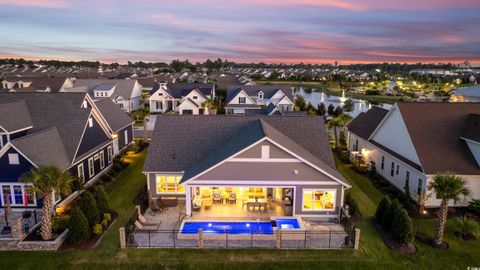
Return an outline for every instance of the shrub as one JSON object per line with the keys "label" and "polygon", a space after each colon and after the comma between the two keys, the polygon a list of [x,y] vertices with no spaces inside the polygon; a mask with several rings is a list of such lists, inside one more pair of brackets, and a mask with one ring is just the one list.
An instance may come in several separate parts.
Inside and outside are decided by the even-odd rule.
{"label": "shrub", "polygon": [[72,190],[75,191],[83,190],[84,188],[84,181],[83,181],[78,177],[74,177],[71,185]]}
{"label": "shrub", "polygon": [[103,216],[104,219],[108,221],[111,221],[111,214],[109,213],[105,213]]}
{"label": "shrub", "polygon": [[392,226],[394,217],[400,212],[401,208],[401,206],[398,200],[396,199],[394,200],[393,200],[390,206],[390,207],[387,208],[382,218],[381,223],[383,228],[387,231],[391,231]]}
{"label": "shrub", "polygon": [[475,214],[480,215],[480,199],[472,199],[474,200],[470,201],[468,208],[475,213]]}
{"label": "shrub", "polygon": [[349,211],[350,215],[354,215],[358,213],[359,212],[358,205],[356,201],[351,194],[351,192],[347,192],[345,198],[345,202],[349,207]]}
{"label": "shrub", "polygon": [[400,244],[407,244],[412,243],[414,237],[414,233],[413,224],[411,219],[405,209],[399,209],[397,213],[394,217],[392,223],[391,231],[392,235],[392,239],[396,242]]}
{"label": "shrub", "polygon": [[83,192],[82,196],[78,204],[78,206],[83,213],[87,219],[90,226],[90,227],[100,222],[100,216],[95,199],[91,192],[87,191]]}
{"label": "shrub", "polygon": [[388,208],[390,208],[392,202],[388,196],[385,196],[380,202],[376,210],[375,217],[378,223],[379,222],[381,224],[384,216]]}
{"label": "shrub", "polygon": [[96,235],[101,235],[103,232],[103,226],[100,224],[95,224],[93,227],[93,233]]}
{"label": "shrub", "polygon": [[93,195],[97,205],[97,207],[99,214],[100,218],[102,216],[110,210],[109,202],[108,200],[108,196],[105,191],[103,187],[103,186],[100,185],[95,188]]}
{"label": "shrub", "polygon": [[90,236],[88,221],[84,214],[83,213],[79,208],[75,208],[73,211],[71,216],[69,220],[69,231],[70,229],[69,241],[76,244],[86,241]]}
{"label": "shrub", "polygon": [[101,223],[102,226],[106,228],[108,225],[108,220],[104,219],[103,219]]}
{"label": "shrub", "polygon": [[469,219],[465,216],[462,218],[457,218],[456,221],[456,225],[457,231],[463,239],[471,239],[477,236],[477,235],[479,231],[479,225],[475,220]]}
{"label": "shrub", "polygon": [[53,218],[52,223],[52,230],[55,232],[61,232],[67,228],[69,227],[69,222],[70,216],[64,216],[60,217],[56,216],[58,217]]}
{"label": "shrub", "polygon": [[379,90],[375,90],[371,89],[373,90],[366,90],[365,94],[368,95],[379,95],[381,94]]}
{"label": "shrub", "polygon": [[135,152],[135,153],[139,153],[143,151],[143,150],[149,146],[149,143],[147,141],[143,141],[143,140],[139,142],[138,142],[136,151]]}

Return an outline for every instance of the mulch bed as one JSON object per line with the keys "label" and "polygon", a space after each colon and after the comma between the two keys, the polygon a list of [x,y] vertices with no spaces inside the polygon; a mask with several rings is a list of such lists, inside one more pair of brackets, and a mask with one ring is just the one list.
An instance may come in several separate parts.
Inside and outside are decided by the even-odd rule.
{"label": "mulch bed", "polygon": [[449,246],[447,242],[442,242],[442,244],[438,246],[434,243],[433,238],[432,238],[429,236],[421,233],[417,233],[415,236],[416,240],[417,240],[422,243],[431,247],[442,250],[446,250],[450,247]]}
{"label": "mulch bed", "polygon": [[92,237],[86,241],[80,244],[74,244],[68,241],[68,237],[67,239],[60,248],[59,250],[64,251],[68,251],[76,249],[80,249],[84,250],[93,248],[97,246],[100,242],[103,237],[115,222],[119,215],[115,212],[110,212],[112,218],[108,224],[106,229],[104,229],[103,234],[99,235],[92,234]]}
{"label": "mulch bed", "polygon": [[376,221],[372,219],[370,222],[377,232],[380,235],[384,242],[387,247],[391,250],[399,253],[405,255],[412,255],[416,253],[416,248],[414,244],[399,244],[393,241],[388,233],[384,231],[381,227]]}
{"label": "mulch bed", "polygon": [[54,232],[52,235],[52,239],[48,240],[43,240],[40,233],[41,226],[36,226],[38,227],[34,229],[36,230],[31,231],[23,241],[53,241],[64,231],[57,233]]}

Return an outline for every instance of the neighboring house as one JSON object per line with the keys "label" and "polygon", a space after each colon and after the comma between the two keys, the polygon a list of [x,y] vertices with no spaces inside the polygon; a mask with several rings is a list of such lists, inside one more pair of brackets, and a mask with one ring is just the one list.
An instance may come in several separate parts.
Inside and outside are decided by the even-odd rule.
{"label": "neighboring house", "polygon": [[294,101],[293,90],[287,86],[265,85],[240,85],[236,86],[229,86],[227,89],[227,95],[225,109],[227,114],[260,114],[271,115],[283,112],[289,112],[293,111],[294,105]]}
{"label": "neighboring house", "polygon": [[[280,211],[275,214],[282,216],[297,216],[326,221],[339,220],[343,205],[344,191],[352,186],[336,171],[323,118],[319,117],[257,116],[230,116],[226,115],[206,116],[190,116],[158,115],[151,143],[144,167],[144,172],[147,176],[149,198],[162,201],[173,198],[185,203],[187,217],[196,215],[192,212],[196,206],[202,207],[202,200],[207,200],[208,194],[220,193],[236,200],[229,206],[244,215],[248,210],[248,201],[258,197],[262,200],[267,200]],[[235,218],[234,213],[228,217]]]}
{"label": "neighboring house", "polygon": [[73,82],[70,78],[66,77],[7,77],[2,82],[2,86],[4,90],[11,92],[59,92],[64,89],[73,88]]}
{"label": "neighboring house", "polygon": [[452,91],[451,92],[450,102],[480,102],[480,85],[475,85],[475,86],[463,88]]}
{"label": "neighboring house", "polygon": [[121,80],[99,79],[77,79],[73,88],[62,91],[63,92],[79,92],[88,93],[94,100],[98,100],[107,98],[111,100],[127,113],[130,113],[136,110],[140,109],[140,103],[142,96],[142,86],[134,79]]}
{"label": "neighboring house", "polygon": [[[17,208],[24,207],[28,199],[28,207],[41,207],[41,201],[29,191],[29,185],[18,181],[21,176],[32,169],[44,165],[55,165],[63,171],[67,171],[87,185],[93,182],[105,171],[110,167],[115,156],[124,148],[133,141],[133,120],[109,100],[103,100],[96,103],[86,94],[78,93],[54,93],[50,94],[38,93],[1,93],[0,98],[0,195],[1,207],[5,206],[5,199],[9,198],[12,206]],[[59,194],[53,195],[57,203],[60,199]]]}
{"label": "neighboring house", "polygon": [[156,83],[153,88],[152,95],[148,98],[151,113],[165,113],[170,111],[179,113],[180,114],[192,114],[194,115],[203,114],[203,109],[201,104],[208,99],[215,99],[215,84],[181,84],[183,83],[176,84]]}
{"label": "neighboring house", "polygon": [[[455,205],[460,206],[466,206],[471,198],[480,199],[480,103],[418,103],[398,102],[389,111],[376,107],[356,117],[348,126],[348,146],[356,160],[362,160],[367,164],[373,161],[378,173],[403,193],[408,185],[412,199],[419,201],[419,194],[430,195],[427,186],[438,172],[451,171],[466,179],[471,193],[470,197],[461,200]],[[433,194],[425,202],[426,207],[439,207],[440,201]]]}

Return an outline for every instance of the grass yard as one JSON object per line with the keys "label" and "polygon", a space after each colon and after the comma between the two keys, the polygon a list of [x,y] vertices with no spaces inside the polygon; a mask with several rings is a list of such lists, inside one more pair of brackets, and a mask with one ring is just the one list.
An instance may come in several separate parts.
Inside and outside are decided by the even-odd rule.
{"label": "grass yard", "polygon": [[[107,188],[110,197],[111,205],[119,214],[117,221],[107,233],[100,244],[95,249],[64,252],[0,252],[0,269],[217,269],[337,269],[432,269],[437,268],[464,269],[468,266],[480,266],[480,242],[464,242],[452,237],[452,226],[448,228],[446,238],[451,247],[449,251],[439,251],[417,243],[418,253],[413,256],[402,256],[389,251],[374,230],[365,219],[356,225],[361,229],[361,245],[359,251],[347,250],[262,250],[248,249],[244,250],[174,249],[118,249],[118,229],[124,225],[134,210],[133,200],[145,181],[145,176],[141,173],[146,151],[129,157],[132,165],[121,173],[118,180]],[[360,176],[350,169],[349,165],[339,164],[339,170],[353,185],[353,195],[357,200],[363,215],[366,219],[374,214],[376,205],[383,196],[366,177]],[[419,229],[423,232],[432,234],[433,220],[426,220],[419,223]]]}

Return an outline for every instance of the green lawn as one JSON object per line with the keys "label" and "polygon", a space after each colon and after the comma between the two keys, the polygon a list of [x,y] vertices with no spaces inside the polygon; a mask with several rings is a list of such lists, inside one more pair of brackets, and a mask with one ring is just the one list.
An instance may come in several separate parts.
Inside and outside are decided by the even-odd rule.
{"label": "green lawn", "polygon": [[[128,157],[132,163],[107,190],[110,197],[112,207],[119,213],[119,218],[104,238],[99,246],[94,249],[63,252],[0,252],[0,269],[173,269],[328,269],[404,269],[419,268],[424,269],[435,268],[464,269],[468,266],[480,266],[479,250],[480,246],[478,242],[463,242],[452,237],[451,226],[447,231],[447,240],[452,248],[447,251],[439,251],[417,243],[419,250],[415,256],[403,256],[390,252],[368,222],[364,220],[355,225],[361,229],[361,243],[359,251],[347,250],[232,250],[189,249],[128,249],[122,250],[118,248],[118,228],[124,225],[135,209],[132,201],[145,182],[145,177],[141,172],[146,152],[137,155]],[[371,183],[367,178],[358,175],[347,165],[340,164],[339,170],[353,185],[352,191],[360,206],[360,210],[365,218],[373,215],[376,205],[383,195]],[[419,222],[419,227],[422,232],[432,231],[433,225],[431,220]]]}

